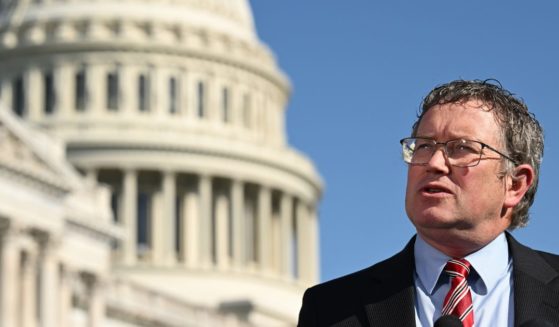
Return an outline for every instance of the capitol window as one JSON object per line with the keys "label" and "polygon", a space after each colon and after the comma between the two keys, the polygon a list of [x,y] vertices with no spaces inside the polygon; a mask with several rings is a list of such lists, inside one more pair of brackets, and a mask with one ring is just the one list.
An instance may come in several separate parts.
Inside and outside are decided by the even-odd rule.
{"label": "capitol window", "polygon": [[25,102],[24,91],[24,82],[22,76],[18,76],[13,80],[12,85],[13,108],[15,114],[21,117],[24,115]]}
{"label": "capitol window", "polygon": [[54,76],[52,71],[47,71],[43,73],[44,87],[44,112],[47,114],[51,114],[54,112],[55,104],[56,98],[55,100],[54,80]]}
{"label": "capitol window", "polygon": [[87,100],[86,81],[86,72],[84,68],[82,68],[76,73],[75,78],[75,104],[76,110],[81,111],[85,111],[86,107]]}
{"label": "capitol window", "polygon": [[139,106],[139,110],[142,112],[146,112],[150,111],[150,82],[148,76],[145,74],[140,74],[138,80],[138,88]]}
{"label": "capitol window", "polygon": [[230,108],[229,89],[225,87],[222,90],[222,118],[224,123],[228,123],[230,120]]}
{"label": "capitol window", "polygon": [[115,72],[111,72],[107,74],[107,108],[112,111],[118,110],[119,96],[119,91],[118,87],[119,87],[118,75],[116,71]]}
{"label": "capitol window", "polygon": [[178,112],[178,104],[177,83],[177,79],[174,77],[170,77],[169,80],[169,111],[172,115]]}
{"label": "capitol window", "polygon": [[151,195],[143,190],[138,193],[137,204],[138,208],[137,219],[137,241],[138,253],[139,257],[144,257],[148,254],[150,247],[150,223],[151,201]]}
{"label": "capitol window", "polygon": [[205,104],[205,84],[201,81],[199,81],[197,85],[197,107],[198,117],[203,118],[204,118],[206,114],[205,109],[206,111]]}

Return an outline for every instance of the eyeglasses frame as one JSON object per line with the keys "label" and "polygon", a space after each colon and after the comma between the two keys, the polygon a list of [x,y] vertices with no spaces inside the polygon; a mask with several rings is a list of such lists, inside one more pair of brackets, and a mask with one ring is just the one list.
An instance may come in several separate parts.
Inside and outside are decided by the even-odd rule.
{"label": "eyeglasses frame", "polygon": [[[449,140],[445,142],[438,142],[434,139],[423,137],[407,137],[400,140],[400,144],[403,146],[405,141],[410,139],[421,140],[425,140],[432,141],[433,145],[437,146],[441,145],[444,150],[444,155],[448,160],[447,147],[447,143],[460,140],[468,141],[477,143],[481,145],[481,150],[479,155],[479,159],[477,160],[476,164],[472,165],[468,165],[464,166],[451,164],[452,166],[464,168],[469,167],[474,167],[478,165],[481,161],[483,153],[483,149],[487,148],[495,152],[501,156],[511,161],[516,165],[518,165],[518,162],[507,155],[485,143],[480,141],[461,138],[453,139]],[[417,163],[412,163],[405,162],[410,165],[421,166],[427,165],[428,162],[419,164]],[[432,155],[434,155],[437,150],[436,148]]]}

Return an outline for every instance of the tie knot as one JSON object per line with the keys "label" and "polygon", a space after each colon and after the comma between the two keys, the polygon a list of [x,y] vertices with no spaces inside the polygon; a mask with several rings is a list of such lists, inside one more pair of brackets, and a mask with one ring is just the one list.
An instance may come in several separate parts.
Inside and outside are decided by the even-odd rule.
{"label": "tie knot", "polygon": [[469,274],[471,265],[470,264],[467,260],[463,259],[452,259],[447,262],[447,263],[444,269],[445,272],[452,277],[458,277],[467,278]]}

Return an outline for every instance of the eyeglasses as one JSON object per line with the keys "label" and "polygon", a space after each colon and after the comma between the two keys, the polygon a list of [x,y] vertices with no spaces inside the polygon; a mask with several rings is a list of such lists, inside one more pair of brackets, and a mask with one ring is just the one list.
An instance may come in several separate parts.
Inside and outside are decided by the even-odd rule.
{"label": "eyeglasses", "polygon": [[443,147],[445,154],[451,166],[462,167],[472,167],[478,165],[480,161],[485,148],[489,149],[506,158],[516,164],[518,163],[513,159],[492,147],[484,143],[478,141],[463,139],[450,140],[446,142],[438,142],[432,139],[426,138],[405,138],[400,141],[402,148],[403,160],[410,165],[425,165],[429,162],[439,145]]}

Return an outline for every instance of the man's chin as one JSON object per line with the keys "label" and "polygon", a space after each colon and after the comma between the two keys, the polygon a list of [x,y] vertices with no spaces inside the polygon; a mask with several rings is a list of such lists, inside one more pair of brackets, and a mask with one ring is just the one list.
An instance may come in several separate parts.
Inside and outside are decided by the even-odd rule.
{"label": "man's chin", "polygon": [[454,216],[447,213],[435,212],[431,210],[431,211],[420,214],[410,218],[410,219],[416,228],[442,228],[444,229],[457,227],[460,223]]}

